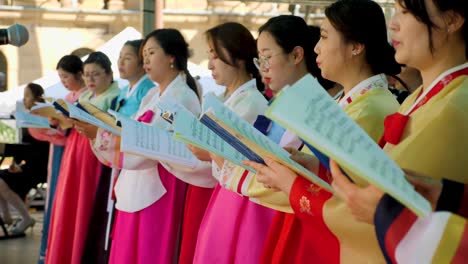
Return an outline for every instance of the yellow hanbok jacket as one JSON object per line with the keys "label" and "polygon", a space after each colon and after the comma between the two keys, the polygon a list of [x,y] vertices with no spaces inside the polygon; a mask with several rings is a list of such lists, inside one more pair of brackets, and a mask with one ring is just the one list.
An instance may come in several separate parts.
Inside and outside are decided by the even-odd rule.
{"label": "yellow hanbok jacket", "polygon": [[[468,171],[466,167],[468,163],[468,76],[460,76],[452,81],[441,91],[425,104],[411,114],[400,143],[395,146],[388,143],[384,149],[397,164],[402,168],[407,169],[435,178],[440,179],[444,178],[463,183],[468,183]],[[409,96],[399,110],[400,113],[405,113],[417,99],[417,96],[422,88],[418,88],[410,97]]]}

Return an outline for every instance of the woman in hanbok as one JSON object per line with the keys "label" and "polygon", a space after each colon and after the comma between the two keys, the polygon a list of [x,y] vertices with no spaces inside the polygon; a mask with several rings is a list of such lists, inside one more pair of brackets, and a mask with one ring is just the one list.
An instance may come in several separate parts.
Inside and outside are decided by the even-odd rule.
{"label": "woman in hanbok", "polygon": [[[46,263],[80,263],[87,233],[90,223],[92,208],[102,166],[92,152],[88,132],[83,130],[78,124],[71,131],[66,143],[61,165],[56,191],[56,195],[53,203],[49,234],[49,238],[46,257]],[[78,102],[88,102],[106,112],[120,91],[113,79],[110,60],[103,52],[92,52],[84,63],[83,75],[88,90],[80,95]],[[85,131],[87,135],[81,134]]]}
{"label": "woman in hanbok", "polygon": [[[315,63],[316,55],[313,50],[313,48],[320,38],[320,30],[312,26],[306,27],[307,26],[303,20],[295,16],[282,15],[271,19],[259,29],[266,34],[262,36],[267,36],[266,43],[262,49],[269,51],[265,56],[260,56],[260,59],[255,59],[256,66],[261,70],[264,80],[270,87],[274,96],[280,93],[286,85],[290,85],[302,78],[305,74],[310,73],[317,78],[320,84],[327,90],[334,90],[336,85],[332,82],[322,78],[320,74],[320,70]],[[242,167],[226,162],[222,169],[222,173],[227,175],[221,180],[221,185],[228,189],[249,197],[255,202],[280,211],[292,213],[292,211],[285,195],[280,192],[274,192],[264,188],[263,184],[257,184],[254,173],[249,173]],[[260,114],[253,126],[283,147],[288,147],[294,149],[298,149],[303,146],[303,142],[292,132],[284,128]],[[286,67],[280,68],[278,63],[271,64],[276,60],[269,58],[271,51],[283,50],[287,53],[291,53],[296,46],[301,48],[303,55],[297,55],[299,62],[293,67]],[[281,78],[280,69],[288,74],[286,79]],[[281,63],[287,64],[283,60]],[[274,97],[270,102],[274,102]],[[272,203],[268,202],[271,198]]]}
{"label": "woman in hanbok", "polygon": [[[247,197],[243,197],[223,188],[217,183],[203,218],[201,222],[192,263],[257,263],[266,234],[273,215],[274,211],[251,202]],[[250,32],[239,23],[230,22],[222,24],[210,29],[206,33],[209,50],[208,49],[209,61],[208,66],[217,84],[226,86],[226,91],[218,98],[231,110],[250,123],[254,122],[258,115],[263,114],[267,106],[267,102],[261,92],[263,87],[259,73],[252,60],[257,56],[255,41]],[[218,181],[222,177],[219,173],[222,166],[223,159],[195,148],[191,148],[198,157],[205,160],[212,160],[213,168],[213,175]]]}
{"label": "woman in hanbok", "polygon": [[[104,165],[102,169],[93,207],[92,217],[91,221],[94,223],[88,230],[85,248],[82,259],[83,263],[106,263],[108,260],[109,245],[108,228],[112,219],[111,215],[113,211],[113,195],[111,186],[115,183],[116,177],[118,174],[118,169],[113,169]],[[143,62],[140,55],[140,48],[143,40],[128,40],[122,48],[118,60],[118,66],[120,78],[126,80],[130,83],[120,90],[119,96],[112,102],[111,109],[126,117],[131,117],[138,109],[142,100],[149,90],[155,86],[145,73],[143,66]],[[94,132],[89,140],[94,140]],[[93,130],[98,128],[92,127]]]}
{"label": "woman in hanbok", "polygon": [[[374,2],[366,0],[343,0],[329,6],[325,12],[326,18],[321,26],[321,38],[314,49],[318,55],[316,60],[324,78],[335,81],[345,88],[335,99],[348,115],[353,119],[377,142],[383,132],[383,119],[398,108],[398,103],[389,91],[386,75],[394,75],[399,73],[400,67],[393,58],[394,52],[387,41],[385,19],[380,7]],[[302,263],[310,262],[323,263],[360,262],[367,261],[379,263],[385,261],[378,249],[377,239],[371,227],[356,221],[340,221],[349,217],[340,200],[283,166],[267,159],[267,166],[249,163],[262,172],[255,178],[268,188],[279,189],[288,196],[288,202],[295,214],[279,214],[271,228],[272,232],[265,248],[262,261],[266,263],[277,263],[291,261]],[[329,181],[327,167],[320,164],[317,158],[294,151],[295,155],[310,157],[306,167],[324,180]],[[261,194],[259,200],[265,203],[269,203],[265,194]],[[363,239],[358,242],[353,239]]]}
{"label": "woman in hanbok", "polygon": [[[418,69],[421,73],[423,84],[406,100],[397,113],[387,117],[384,135],[380,143],[386,153],[402,168],[410,172],[443,182],[443,191],[434,208],[436,212],[424,218],[420,218],[373,185],[362,189],[343,179],[335,168],[334,176],[338,189],[344,190],[339,193],[354,216],[362,221],[375,224],[375,231],[387,263],[415,263],[466,263],[467,241],[466,220],[468,213],[466,184],[468,180],[466,170],[468,140],[466,136],[468,127],[468,114],[466,108],[468,100],[468,69],[467,20],[468,2],[460,0],[451,1],[435,0],[400,0],[395,2],[395,13],[390,22],[391,35],[396,51],[395,57],[397,61]],[[423,192],[428,199],[435,204],[432,198]],[[356,198],[349,200],[350,195]]]}
{"label": "woman in hanbok", "polygon": [[[315,29],[308,27],[304,20],[298,17],[285,15],[273,18],[260,28],[260,36],[257,45],[260,55],[255,61],[257,66],[261,71],[263,78],[270,87],[275,95],[281,92],[283,88],[296,82],[309,73],[315,76],[320,76],[320,71],[315,62],[316,56],[313,49],[320,35],[314,35]],[[222,168],[221,186],[250,198],[251,201],[276,210],[282,211],[282,213],[276,212],[276,218],[280,216],[284,218],[294,220],[288,200],[284,193],[271,190],[256,182],[254,173],[250,173],[241,167],[225,162]],[[266,135],[273,141],[284,147],[289,147],[293,149],[299,149],[304,143],[293,133],[287,130],[263,116],[259,116],[253,126]],[[265,244],[269,243],[268,237],[263,245],[259,245],[256,262],[263,261],[264,257],[260,257]],[[288,241],[291,247],[301,245],[300,237],[296,236],[297,240]],[[319,77],[319,82],[327,88],[331,88],[332,83]],[[290,230],[291,234],[302,234],[301,228],[298,224],[295,228]],[[281,232],[280,226],[276,231],[268,227],[269,237],[274,233]],[[291,255],[289,261],[294,261],[295,256]],[[285,223],[292,224],[296,222],[286,221]]]}
{"label": "woman in hanbok", "polygon": [[[30,134],[36,139],[51,142],[51,148],[49,158],[49,167],[47,191],[47,199],[44,214],[43,226],[40,251],[38,264],[44,263],[46,252],[52,206],[54,199],[62,158],[67,137],[67,131],[62,131],[51,133],[50,130],[36,129],[29,129]],[[56,68],[61,82],[66,89],[71,92],[65,96],[65,100],[72,103],[76,102],[81,94],[86,90],[85,84],[83,78],[83,63],[80,58],[74,55],[64,55],[59,61]],[[51,120],[52,125],[58,125],[57,120]]]}
{"label": "woman in hanbok", "polygon": [[137,112],[142,100],[146,95],[150,89],[152,89],[155,85],[154,83],[145,72],[140,52],[143,40],[132,40],[126,42],[122,48],[119,56],[118,63],[120,78],[128,80],[129,84],[122,88],[120,93],[116,100],[114,109],[120,114],[129,117],[133,116]]}
{"label": "woman in hanbok", "polygon": [[[120,152],[120,138],[111,134],[99,128],[96,139],[93,143],[93,150],[102,162],[110,166],[122,168],[114,189],[116,197],[116,212],[112,235],[112,242],[110,254],[110,263],[172,263],[177,260],[179,236],[183,212],[187,182],[196,181],[203,182],[204,177],[210,179],[206,173],[200,173],[200,168],[206,167],[201,161],[193,168],[182,169],[179,165],[169,162],[163,162],[128,153]],[[188,71],[187,66],[189,54],[188,46],[180,32],[174,29],[158,29],[147,35],[143,43],[143,49],[144,67],[150,79],[158,83],[157,87],[151,89],[143,99],[140,106],[133,119],[167,130],[171,129],[171,125],[162,115],[162,111],[158,106],[158,102],[177,102],[197,116],[201,110],[195,81]]]}

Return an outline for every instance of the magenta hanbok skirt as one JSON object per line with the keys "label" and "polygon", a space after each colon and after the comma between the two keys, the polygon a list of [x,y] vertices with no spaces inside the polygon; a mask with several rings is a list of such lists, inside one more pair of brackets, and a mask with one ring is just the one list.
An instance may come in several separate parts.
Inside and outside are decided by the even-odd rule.
{"label": "magenta hanbok skirt", "polygon": [[252,202],[247,198],[225,189],[218,184],[215,189],[209,203],[200,227],[194,259],[194,263],[239,263],[246,264],[259,262],[266,237],[275,211]]}
{"label": "magenta hanbok skirt", "polygon": [[178,254],[178,245],[184,205],[185,195],[187,184],[178,179],[170,173],[162,166],[158,164],[157,168],[162,182],[167,192],[158,200],[148,207],[136,212],[130,213],[116,210],[115,220],[113,228],[112,243],[109,263],[114,264],[126,264],[130,263],[135,264],[158,263],[162,264],[175,262]]}

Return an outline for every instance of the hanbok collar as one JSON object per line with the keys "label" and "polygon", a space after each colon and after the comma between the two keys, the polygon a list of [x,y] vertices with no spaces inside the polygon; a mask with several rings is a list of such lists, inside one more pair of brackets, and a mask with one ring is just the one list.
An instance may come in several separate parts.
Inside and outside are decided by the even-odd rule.
{"label": "hanbok collar", "polygon": [[82,94],[87,91],[88,88],[86,86],[84,87],[83,87],[79,90],[78,91],[74,91],[70,92],[70,98],[72,101],[73,102],[77,101]]}
{"label": "hanbok collar", "polygon": [[388,87],[388,82],[386,77],[385,74],[379,74],[371,77],[361,82],[351,89],[343,98],[339,100],[339,104],[343,109],[345,108],[359,97],[363,95],[370,90],[377,87]]}
{"label": "hanbok collar", "polygon": [[102,97],[107,94],[111,91],[116,87],[118,88],[118,86],[117,81],[113,81],[110,86],[100,94],[98,96],[93,90],[91,93],[88,98],[85,98],[90,101],[94,99],[96,99]]}
{"label": "hanbok collar", "polygon": [[126,98],[129,98],[143,81],[149,77],[145,74],[132,86],[134,87],[130,87],[130,85],[129,83],[128,89],[126,94]]}
{"label": "hanbok collar", "polygon": [[160,98],[162,98],[166,96],[168,94],[172,94],[172,90],[176,87],[177,87],[177,83],[183,81],[183,77],[182,74],[178,74],[174,80],[169,84],[162,95],[160,89],[157,93],[157,96]]}
{"label": "hanbok collar", "polygon": [[80,88],[78,91],[74,92],[71,93],[74,95],[80,96],[78,95],[80,95],[88,89],[85,85],[84,87]]}
{"label": "hanbok collar", "polygon": [[398,112],[387,116],[384,121],[384,134],[379,142],[379,146],[384,147],[386,143],[390,143],[396,146],[400,142],[411,114],[424,105],[441,91],[453,80],[463,75],[468,75],[468,62],[448,70],[435,79],[434,81],[422,94],[420,89],[419,91],[420,95],[418,97],[405,114]]}
{"label": "hanbok collar", "polygon": [[452,68],[446,71],[441,74],[425,89],[423,93],[419,95],[415,102],[412,105],[407,111],[404,115],[407,115],[412,112],[415,107],[420,104],[422,100],[424,100],[432,89],[437,86],[437,85],[440,81],[445,86],[451,82],[454,78],[458,77],[458,75],[453,75],[453,72],[454,73],[465,68],[468,68],[468,62],[463,64],[462,64]]}
{"label": "hanbok collar", "polygon": [[231,94],[224,103],[227,104],[232,100],[240,95],[244,93],[250,89],[256,89],[256,79],[251,79],[251,80],[247,82],[242,85]]}

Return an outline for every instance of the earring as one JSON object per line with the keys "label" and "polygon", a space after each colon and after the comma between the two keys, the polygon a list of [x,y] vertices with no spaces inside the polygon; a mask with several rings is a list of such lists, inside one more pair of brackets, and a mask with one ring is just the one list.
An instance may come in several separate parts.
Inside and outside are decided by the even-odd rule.
{"label": "earring", "polygon": [[171,69],[175,67],[174,66],[172,62],[170,66]]}
{"label": "earring", "polygon": [[352,51],[352,55],[355,56],[357,55],[357,51],[353,50],[355,51]]}

